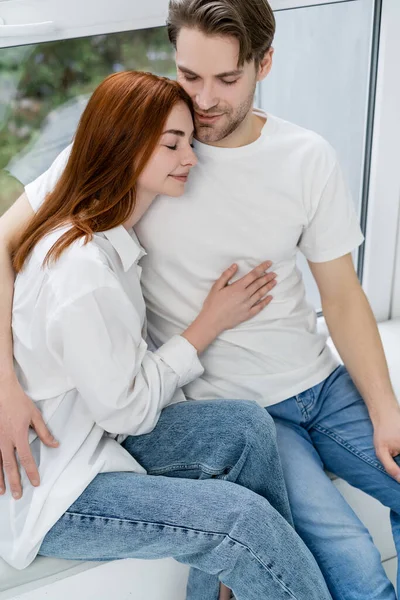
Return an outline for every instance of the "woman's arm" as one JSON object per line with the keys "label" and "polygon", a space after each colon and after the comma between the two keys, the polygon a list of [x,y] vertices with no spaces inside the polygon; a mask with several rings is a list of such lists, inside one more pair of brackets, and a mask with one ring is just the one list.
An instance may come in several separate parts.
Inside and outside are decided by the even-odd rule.
{"label": "woman's arm", "polygon": [[[197,319],[180,335],[175,335],[154,352],[150,352],[142,336],[142,324],[139,314],[113,272],[104,266],[80,257],[78,261],[71,261],[48,282],[50,303],[45,300],[48,312],[41,342],[61,366],[72,386],[77,389],[96,423],[110,433],[136,435],[148,433],[155,427],[162,409],[172,402],[177,389],[191,382],[204,372],[198,356],[220,333],[256,315],[270,302],[272,296],[266,296],[274,284],[275,273],[264,273],[271,263],[265,262],[231,285],[227,285],[236,271],[236,267],[228,268],[213,286]],[[89,284],[85,292],[83,282]]]}
{"label": "woman's arm", "polygon": [[[140,435],[151,431],[157,423],[161,410],[170,403],[177,389],[199,376],[203,370],[197,356],[197,350],[182,336],[175,336],[153,353],[148,351],[146,342],[142,339],[141,320],[135,308],[118,282],[113,283],[113,274],[101,276],[102,286],[73,299],[63,306],[56,307],[54,314],[49,314],[42,342],[62,367],[66,377],[77,390],[95,422],[105,430],[114,434]],[[84,270],[84,263],[73,268],[76,280],[80,280],[80,269]],[[92,265],[91,270],[92,277],[97,266]],[[57,286],[57,297],[61,286]]]}
{"label": "woman's arm", "polygon": [[24,393],[14,373],[11,322],[14,275],[11,260],[11,256],[13,245],[20,232],[34,214],[26,195],[22,194],[14,204],[0,219],[0,494],[4,493],[5,489],[4,468],[13,496],[19,498],[22,494],[21,481],[16,459],[16,453],[32,484],[37,486],[40,482],[38,470],[31,453],[28,438],[29,427],[34,428],[39,438],[48,446],[56,446],[57,444],[46,427],[40,412],[35,405]]}

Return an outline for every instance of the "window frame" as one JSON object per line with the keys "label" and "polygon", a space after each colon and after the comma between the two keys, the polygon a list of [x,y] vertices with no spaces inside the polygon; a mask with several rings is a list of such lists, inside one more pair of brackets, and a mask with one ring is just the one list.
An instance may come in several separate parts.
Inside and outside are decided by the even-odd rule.
{"label": "window frame", "polygon": [[397,278],[395,278],[399,218],[400,214],[400,165],[398,159],[398,141],[400,137],[400,115],[398,109],[400,105],[400,82],[398,76],[398,64],[396,59],[400,54],[400,40],[398,33],[400,26],[400,3],[396,0],[381,0],[381,10],[375,105],[374,107],[370,175],[368,190],[368,205],[363,209],[368,211],[365,221],[366,225],[366,239],[364,251],[363,286],[378,321],[383,321],[400,314],[400,267],[397,263]]}
{"label": "window frame", "polygon": [[[102,34],[106,34],[161,26],[165,24],[168,8],[168,0],[152,0],[146,3],[135,3],[134,11],[130,2],[126,0],[115,0],[111,3],[107,0],[85,0],[84,7],[81,0],[69,0],[67,4],[61,0],[0,0],[0,48],[38,43]],[[271,0],[271,6],[276,11],[326,4],[360,1],[358,0]],[[96,14],[96,23],[90,22]],[[60,21],[60,15],[63,15],[63,21]]]}

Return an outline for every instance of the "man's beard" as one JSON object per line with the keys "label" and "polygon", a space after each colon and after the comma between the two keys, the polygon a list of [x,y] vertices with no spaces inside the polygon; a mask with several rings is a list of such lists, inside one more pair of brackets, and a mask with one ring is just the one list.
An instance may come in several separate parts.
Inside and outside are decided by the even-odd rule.
{"label": "man's beard", "polygon": [[[225,121],[220,126],[218,123],[214,124],[210,124],[195,122],[196,131],[195,136],[198,141],[205,143],[219,142],[231,135],[242,123],[250,111],[253,105],[254,95],[254,90],[243,103],[234,111],[224,112],[221,120]],[[209,116],[212,116],[212,111]]]}

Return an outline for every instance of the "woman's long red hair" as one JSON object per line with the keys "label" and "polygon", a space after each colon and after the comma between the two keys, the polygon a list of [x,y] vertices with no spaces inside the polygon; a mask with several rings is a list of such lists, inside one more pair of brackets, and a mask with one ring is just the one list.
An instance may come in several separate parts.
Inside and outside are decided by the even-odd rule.
{"label": "woman's long red hair", "polygon": [[70,228],[60,237],[47,254],[45,264],[57,260],[63,251],[79,238],[84,237],[86,243],[91,240],[94,232],[105,231],[122,224],[130,217],[135,206],[136,184],[139,177],[156,147],[170,112],[177,103],[184,101],[194,115],[190,98],[177,82],[148,73],[127,71],[110,75],[94,91],[80,119],[70,156],[65,169],[55,188],[23,231],[13,251],[13,265],[16,272],[20,271],[30,253],[39,240],[58,227],[71,224]]}

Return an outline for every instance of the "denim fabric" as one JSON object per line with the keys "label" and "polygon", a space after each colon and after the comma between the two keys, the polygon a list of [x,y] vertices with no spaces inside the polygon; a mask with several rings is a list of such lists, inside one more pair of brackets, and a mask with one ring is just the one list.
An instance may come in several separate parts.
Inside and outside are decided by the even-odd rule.
{"label": "denim fabric", "polygon": [[170,406],[164,410],[156,427],[150,434],[128,438],[122,445],[148,470],[148,475],[129,473],[105,473],[98,475],[45,537],[39,554],[70,559],[109,560],[132,557],[153,559],[171,556],[177,560],[193,567],[189,580],[187,596],[188,600],[217,600],[220,580],[233,590],[237,600],[257,600],[264,599],[330,600],[330,596],[314,558],[294,530],[276,445],[275,427],[267,412],[253,402],[223,401],[212,402],[187,402]]}
{"label": "denim fabric", "polygon": [[278,444],[296,530],[316,557],[334,600],[395,600],[396,594],[383,569],[380,555],[367,530],[341,495],[324,471],[324,467],[358,488],[376,498],[391,509],[392,527],[397,553],[400,547],[400,485],[387,474],[375,454],[373,442],[373,429],[367,408],[344,366],[340,366],[322,383],[296,396],[268,408],[268,412],[274,419],[277,429]]}

